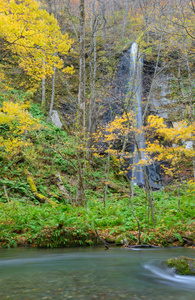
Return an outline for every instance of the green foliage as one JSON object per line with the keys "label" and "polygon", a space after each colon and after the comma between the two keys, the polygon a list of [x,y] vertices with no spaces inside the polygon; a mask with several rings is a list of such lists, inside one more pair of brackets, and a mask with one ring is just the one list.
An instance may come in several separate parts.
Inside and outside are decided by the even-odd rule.
{"label": "green foliage", "polygon": [[[85,240],[88,240],[91,245],[93,243],[89,235],[96,229],[110,232],[110,234],[117,235],[121,233],[129,234],[136,243],[136,237],[134,232],[137,232],[137,226],[131,212],[127,197],[123,196],[118,199],[118,194],[111,192],[108,197],[106,209],[100,200],[97,191],[88,190],[87,199],[88,197],[88,206],[87,213],[85,207],[75,207],[68,204],[60,204],[56,207],[46,204],[41,205],[36,202],[29,202],[26,197],[25,203],[12,198],[9,203],[0,202],[0,245],[12,247],[25,241],[24,244],[35,244],[39,246],[49,247],[68,246],[76,244],[86,244]],[[143,190],[136,187],[136,196],[133,198],[135,214],[139,217],[142,230],[142,234],[141,238],[143,243],[161,243],[164,236],[166,246],[166,232],[176,231],[172,236],[182,244],[181,231],[187,228],[194,215],[194,206],[190,199],[186,195],[181,196],[181,206],[185,223],[183,224],[181,220],[181,215],[178,209],[178,200],[177,196],[170,196],[166,191],[159,191],[160,195],[156,203],[157,219],[157,223],[149,234],[147,227],[145,231],[145,215],[147,207],[145,205],[145,195]],[[8,187],[16,188],[16,184],[12,182],[4,180],[0,184],[6,184],[9,193]],[[28,187],[24,184],[17,187],[26,192],[28,191]],[[182,187],[189,190],[189,185],[187,184]],[[150,220],[150,226],[152,226],[152,221]],[[155,197],[158,193],[159,192],[155,192]],[[191,202],[191,205],[186,205]]]}
{"label": "green foliage", "polygon": [[31,103],[30,109],[29,111],[34,118],[36,118],[40,119],[44,117],[44,115],[41,109],[40,110],[40,105],[37,103]]}

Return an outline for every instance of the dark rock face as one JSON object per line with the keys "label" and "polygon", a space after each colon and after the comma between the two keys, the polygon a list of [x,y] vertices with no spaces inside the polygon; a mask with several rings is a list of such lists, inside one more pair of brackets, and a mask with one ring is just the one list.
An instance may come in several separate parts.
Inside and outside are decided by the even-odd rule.
{"label": "dark rock face", "polygon": [[170,268],[171,267],[175,268],[176,273],[180,275],[191,275],[195,276],[195,259],[189,258],[184,256],[180,256],[182,257],[168,259],[167,262],[167,264]]}
{"label": "dark rock face", "polygon": [[119,60],[116,77],[113,83],[112,93],[112,97],[108,97],[103,101],[104,112],[102,116],[102,120],[103,124],[106,124],[114,120],[116,116],[120,116],[123,114],[124,110],[124,105],[127,93],[128,93],[129,89],[130,64],[130,49],[126,50],[121,56]]}
{"label": "dark rock face", "polygon": [[158,190],[162,188],[161,178],[160,173],[160,166],[156,164],[152,164],[148,166],[146,166],[146,172],[148,176],[151,187],[154,190]]}

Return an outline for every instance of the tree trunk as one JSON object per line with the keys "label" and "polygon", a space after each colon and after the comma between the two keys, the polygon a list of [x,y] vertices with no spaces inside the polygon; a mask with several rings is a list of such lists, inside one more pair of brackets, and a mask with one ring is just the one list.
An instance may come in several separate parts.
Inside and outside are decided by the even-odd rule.
{"label": "tree trunk", "polygon": [[78,33],[76,28],[74,24],[73,18],[69,10],[69,8],[66,2],[66,0],[63,0],[63,3],[69,19],[73,30],[77,39],[79,39]]}
{"label": "tree trunk", "polygon": [[[55,86],[56,70],[56,66],[55,64],[53,70],[52,85],[52,91],[51,100],[49,114],[49,118],[51,118],[52,113],[54,104],[55,90]],[[54,14],[57,21],[57,9],[56,0],[54,0]],[[56,51],[54,55],[55,57],[57,56],[57,52]]]}
{"label": "tree trunk", "polygon": [[[194,118],[194,113],[193,96],[193,83],[191,77],[191,70],[189,62],[188,55],[186,47],[186,44],[184,44],[185,50],[185,55],[187,66],[188,74],[189,90],[189,95],[190,111],[190,118],[191,124],[193,124],[195,117]],[[193,162],[193,169],[194,181],[195,179],[195,158],[194,156],[192,160]],[[192,145],[194,151],[195,149],[195,144],[194,135],[193,133],[192,140]]]}
{"label": "tree trunk", "polygon": [[137,223],[138,229],[138,241],[140,245],[141,243],[141,230],[139,220],[136,215],[134,211],[134,209],[132,201],[133,194],[134,194],[132,189],[130,181],[128,177],[129,176],[126,176],[127,182],[128,180],[129,188],[129,202],[131,206],[131,209],[133,216]]}
{"label": "tree trunk", "polygon": [[107,23],[105,14],[106,10],[105,0],[98,0],[99,3],[102,16],[103,28],[103,36],[105,41],[106,39],[106,34],[107,36],[106,27],[106,23]]}
{"label": "tree trunk", "polygon": [[[42,97],[41,102],[41,106],[44,110],[46,104],[45,93],[45,76],[43,76],[42,79]],[[43,72],[45,72],[45,59],[43,59],[43,65],[42,63]],[[40,0],[38,0],[40,9],[41,9],[41,4]],[[46,47],[43,47],[43,54],[45,57],[45,50],[44,48]]]}
{"label": "tree trunk", "polygon": [[122,32],[122,39],[123,39],[125,34],[126,24],[128,14],[129,6],[129,0],[126,0],[125,3],[125,13],[123,25]]}
{"label": "tree trunk", "polygon": [[79,51],[80,63],[79,81],[79,85],[78,104],[78,124],[84,135],[85,131],[85,13],[84,0],[80,0],[80,7],[79,5],[80,13],[80,53]]}
{"label": "tree trunk", "polygon": [[[42,77],[42,94],[41,107],[44,108],[45,108],[46,103],[45,94],[45,77]],[[45,66],[44,68],[45,64],[45,62],[43,59],[43,69],[45,69]]]}
{"label": "tree trunk", "polygon": [[76,199],[76,204],[79,205],[83,205],[85,196],[84,186],[84,182],[85,152],[82,146],[83,146],[83,141],[85,144],[85,2],[84,0],[80,0],[79,10],[80,12],[80,54],[79,52],[80,60],[79,85],[78,104],[78,120],[77,124],[79,133],[78,140],[78,151],[77,155],[78,163],[78,179]]}
{"label": "tree trunk", "polygon": [[[55,90],[55,86],[56,70],[56,66],[54,66],[53,70],[52,85],[52,91],[51,100],[49,114],[49,118],[51,118],[52,113],[54,104]],[[56,56],[56,52],[54,55]]]}
{"label": "tree trunk", "polygon": [[96,121],[97,117],[96,110],[96,82],[97,62],[97,50],[96,43],[97,23],[97,2],[98,1],[94,0],[94,8],[93,10],[94,20],[92,16],[91,24],[92,22],[91,29],[91,50],[90,71],[91,91],[90,103],[89,106],[88,127],[89,137],[88,144],[88,148],[90,152],[91,145],[92,141],[92,137],[95,132],[96,126]]}
{"label": "tree trunk", "polygon": [[[156,221],[154,213],[153,202],[152,204],[151,188],[150,183],[147,175],[146,170],[144,165],[141,165],[144,176],[145,184],[145,189],[149,204],[151,209],[151,213],[154,224]],[[138,154],[139,160],[142,160],[141,152],[140,151],[139,146],[134,133],[133,134],[133,138],[136,148]]]}
{"label": "tree trunk", "polygon": [[104,202],[104,207],[106,207],[106,201],[108,186],[109,175],[110,167],[110,153],[108,153],[106,164],[105,169],[105,182],[104,193],[103,204]]}

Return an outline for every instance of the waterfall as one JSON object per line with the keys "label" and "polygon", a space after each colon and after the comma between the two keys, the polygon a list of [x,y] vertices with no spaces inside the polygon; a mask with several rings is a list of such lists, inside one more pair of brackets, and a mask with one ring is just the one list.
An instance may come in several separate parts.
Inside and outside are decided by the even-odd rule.
{"label": "waterfall", "polygon": [[[139,53],[138,45],[134,42],[131,47],[130,52],[130,92],[133,96],[133,109],[136,116],[136,124],[137,130],[141,128],[143,124],[142,123],[142,79],[143,61],[142,57]],[[135,169],[134,173],[132,177],[134,178],[133,180],[135,184],[145,185],[143,184],[145,184],[144,177],[144,176],[141,165],[137,163],[139,163],[139,159],[137,151],[135,151],[134,159]],[[139,149],[141,149],[142,159],[145,159],[145,155],[143,149],[145,149],[145,140],[143,132],[136,136],[138,137],[138,141]]]}
{"label": "waterfall", "polygon": [[[130,49],[130,94],[133,95],[133,110],[136,116],[136,125],[137,129],[141,129],[142,125],[142,81],[143,75],[142,77],[143,67],[143,59],[141,54],[140,56],[138,45],[134,42]],[[139,185],[144,186],[145,182],[142,167],[139,163],[139,159],[138,154],[134,145],[134,157],[133,162],[135,169],[132,173],[132,179],[134,183]],[[152,164],[146,167],[146,171],[150,182],[151,187],[155,189],[159,189],[163,186],[160,183],[160,179],[159,172],[155,163]],[[147,156],[144,150],[146,146],[145,143],[145,137],[143,132],[141,131],[136,137],[142,157],[142,159],[147,159]]]}
{"label": "waterfall", "polygon": [[[142,126],[142,104],[143,86],[142,82],[143,78],[143,56],[139,51],[138,45],[134,42],[130,48],[126,50],[120,58],[118,66],[117,75],[115,79],[114,86],[114,97],[107,100],[107,106],[110,107],[106,109],[103,118],[104,124],[114,120],[115,116],[122,115],[124,111],[123,109],[124,105],[128,111],[133,110],[136,117],[136,125],[139,130]],[[134,183],[143,186],[145,185],[144,175],[142,169],[141,165],[137,163],[139,163],[139,158],[137,153],[135,150],[135,146],[132,138],[130,136],[125,146],[125,152],[131,153],[135,154],[133,159],[130,157],[124,157],[124,163],[123,168],[127,171],[127,175],[132,181],[132,177],[134,182]],[[157,189],[161,188],[159,172],[158,168],[156,164],[151,164],[150,166],[146,166],[146,171],[148,175],[150,183],[152,188]],[[146,153],[144,152],[145,146],[145,140],[144,133],[142,132],[136,137],[140,150],[141,148],[142,159],[147,159]],[[135,167],[134,173],[132,170],[132,166],[134,163]]]}

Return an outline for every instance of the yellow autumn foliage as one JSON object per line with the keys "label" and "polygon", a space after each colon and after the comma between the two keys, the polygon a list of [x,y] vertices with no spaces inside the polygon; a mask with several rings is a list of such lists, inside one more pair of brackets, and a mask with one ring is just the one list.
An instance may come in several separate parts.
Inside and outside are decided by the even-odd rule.
{"label": "yellow autumn foliage", "polygon": [[0,152],[4,159],[9,159],[13,157],[20,152],[32,145],[32,143],[25,137],[25,133],[28,131],[36,130],[40,127],[37,120],[33,118],[27,110],[30,104],[22,104],[10,102],[6,102],[4,101],[0,110],[0,126],[1,130],[0,145]]}
{"label": "yellow autumn foliage", "polygon": [[64,72],[73,73],[73,66],[64,68],[64,64],[58,53],[62,55],[67,55],[70,50],[73,41],[69,39],[68,34],[62,34],[56,19],[45,10],[40,9],[38,1],[32,0],[24,0],[20,1],[12,0],[0,0],[0,37],[4,39],[6,43],[7,50],[11,50],[13,54],[19,58],[19,64],[22,69],[35,80],[39,80],[43,77],[53,74],[53,70],[54,64],[57,68],[64,69]]}
{"label": "yellow autumn foliage", "polygon": [[148,116],[148,122],[149,128],[154,132],[155,136],[157,135],[159,139],[157,139],[152,142],[148,141],[146,150],[150,154],[155,154],[155,159],[159,161],[169,161],[174,169],[175,167],[178,168],[180,163],[186,160],[192,160],[195,156],[195,150],[194,146],[195,142],[195,123],[188,123],[186,119],[179,122],[173,127],[168,127],[165,123],[163,118],[156,116]]}

